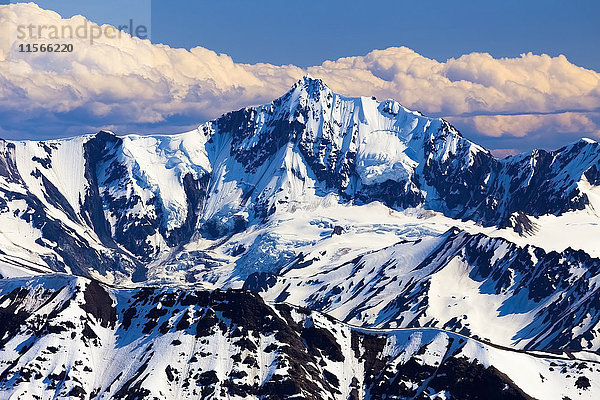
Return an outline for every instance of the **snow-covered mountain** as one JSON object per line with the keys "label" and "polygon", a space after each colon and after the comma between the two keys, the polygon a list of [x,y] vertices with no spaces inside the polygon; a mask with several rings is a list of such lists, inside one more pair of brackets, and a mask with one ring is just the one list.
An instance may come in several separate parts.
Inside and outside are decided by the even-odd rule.
{"label": "snow-covered mountain", "polygon": [[277,273],[255,273],[246,280],[244,287],[259,292],[269,301],[286,301],[324,312],[354,325],[380,327],[433,327],[450,330],[495,343],[522,349],[575,349],[600,350],[600,291],[596,283],[600,276],[600,260],[591,257],[584,252],[568,249],[562,252],[548,252],[532,246],[520,247],[501,238],[491,238],[482,234],[472,235],[456,229],[452,229],[441,236],[404,240],[378,250],[337,258],[339,247],[345,246],[345,239],[340,239],[336,247],[324,242],[316,246],[311,253],[300,255]]}
{"label": "snow-covered mountain", "polygon": [[[303,390],[306,396],[333,398],[381,398],[382,389],[407,398],[468,398],[457,384],[443,368],[474,371],[472,379],[499,382],[518,398],[551,398],[559,393],[574,400],[594,392],[596,382],[586,389],[571,385],[575,367],[550,367],[551,354],[537,355],[534,351],[600,351],[600,144],[586,139],[552,152],[538,150],[500,160],[467,139],[445,121],[405,109],[395,101],[344,97],[332,92],[319,80],[306,76],[273,103],[228,113],[185,134],[165,136],[117,136],[109,131],[60,141],[0,141],[0,278],[0,315],[6,326],[0,350],[0,383],[9,393],[35,393],[42,398],[67,397],[71,390],[85,398],[153,396],[160,398],[204,396],[196,384],[211,365],[210,385],[217,399],[228,395],[283,396],[279,390]],[[193,372],[188,361],[208,341],[218,343],[210,352],[235,357],[233,340],[239,328],[257,332],[254,339],[270,340],[255,322],[233,320],[216,303],[252,303],[261,312],[283,321],[277,328],[304,340],[293,345],[277,338],[278,358],[254,344],[255,365],[248,370],[208,357]],[[316,322],[344,349],[351,335],[379,335],[385,339],[365,339],[365,347],[342,353],[347,362],[330,368],[322,348],[301,335]],[[288,372],[299,382],[283,383],[274,365],[307,362],[307,353],[317,369]],[[503,363],[524,362],[546,378],[527,385]],[[93,362],[88,375],[78,372],[69,384],[42,386],[85,366],[71,363],[80,352]],[[202,339],[184,335],[212,306],[214,313],[202,326],[222,336]],[[41,354],[45,341],[66,341],[63,351],[67,356]],[[61,328],[42,328],[56,317],[73,321]],[[170,330],[176,331],[185,351],[170,347]],[[188,327],[171,329],[187,308]],[[219,292],[243,288],[259,294],[269,305],[244,291]],[[592,383],[600,380],[596,367],[586,375]],[[186,292],[201,299],[200,303],[185,303]],[[84,297],[88,286],[102,301]],[[86,310],[100,320],[85,324]],[[546,389],[548,385],[570,387],[565,391]],[[399,378],[404,362],[412,368]],[[156,301],[171,296],[163,309]],[[422,358],[431,350],[439,359]],[[376,375],[388,365],[394,372]],[[164,347],[177,352],[166,358]],[[63,360],[61,368],[47,360]],[[128,328],[137,319],[142,328]]]}
{"label": "snow-covered mountain", "polygon": [[262,398],[351,399],[412,398],[561,399],[568,398],[593,399],[600,388],[600,356],[588,352],[568,353],[523,352],[484,343],[456,333],[435,329],[368,330],[352,327],[323,314],[283,303],[268,305],[257,295],[244,291],[206,291],[176,288],[107,289],[96,282],[70,276],[56,275],[50,277],[0,281],[2,316],[13,313],[12,324],[1,326],[0,397],[19,399],[44,398],[117,399],[154,398],[165,399],[188,398]]}

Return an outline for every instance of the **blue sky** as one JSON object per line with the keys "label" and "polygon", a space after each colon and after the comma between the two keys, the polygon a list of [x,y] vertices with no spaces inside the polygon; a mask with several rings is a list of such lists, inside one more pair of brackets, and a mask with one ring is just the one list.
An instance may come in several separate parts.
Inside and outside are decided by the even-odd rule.
{"label": "blue sky", "polygon": [[546,53],[553,55],[564,54],[575,64],[600,70],[600,1],[517,1],[513,0],[493,1],[338,1],[307,1],[303,2],[230,0],[226,1],[187,1],[178,3],[185,12],[174,12],[172,3],[155,1],[153,5],[153,40],[181,47],[189,47],[199,44],[210,49],[226,52],[239,62],[271,62],[276,64],[315,65],[325,60],[354,55],[362,55],[372,50],[402,45],[441,61],[475,51],[489,52],[496,57],[516,56],[523,52]]}
{"label": "blue sky", "polygon": [[167,1],[131,0],[127,1],[67,0],[44,0],[35,2],[42,7],[57,11],[64,17],[81,14],[98,23],[120,24],[132,16],[145,15],[150,5],[152,41],[185,48],[200,46],[230,55],[236,62],[251,63],[263,62],[307,66],[342,57],[365,54],[372,50],[396,46],[406,46],[425,56],[441,61],[470,52],[487,52],[496,57],[512,57],[529,52],[553,55],[563,54],[574,64],[600,71],[600,1],[590,0],[559,1],[555,0],[514,0],[492,1],[459,0],[455,1],[372,1],[312,0],[291,2],[276,0],[249,1],[245,0],[210,1],[198,0]]}
{"label": "blue sky", "polygon": [[[84,42],[76,43],[74,53],[57,56],[20,54],[14,50],[18,44],[0,41],[9,69],[0,70],[0,86],[6,98],[0,101],[0,138],[49,138],[112,129],[120,133],[171,133],[190,129],[229,110],[267,102],[284,93],[298,77],[309,71],[341,94],[394,98],[409,108],[451,121],[464,135],[502,155],[538,148],[556,148],[585,136],[600,139],[600,18],[600,1],[434,1],[309,1],[299,2],[230,0],[226,1],[74,0],[39,0],[40,8],[58,12],[63,19],[79,14],[98,24],[127,25],[130,19],[149,28],[152,43],[107,41],[90,46]],[[57,22],[56,16],[31,6],[19,6],[16,20],[7,9],[1,10],[0,17],[12,24]],[[14,65],[29,65],[17,72]]]}

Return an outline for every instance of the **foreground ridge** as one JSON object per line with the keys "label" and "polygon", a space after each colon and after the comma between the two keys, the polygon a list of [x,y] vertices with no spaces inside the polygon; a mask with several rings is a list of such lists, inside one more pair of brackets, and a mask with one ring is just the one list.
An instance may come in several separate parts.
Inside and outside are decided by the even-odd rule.
{"label": "foreground ridge", "polygon": [[415,398],[465,398],[532,399],[593,398],[599,387],[600,356],[590,353],[566,353],[520,352],[480,342],[461,335],[436,329],[370,330],[349,326],[323,314],[285,304],[267,305],[256,295],[246,291],[206,291],[189,289],[148,287],[136,289],[113,289],[88,279],[57,275],[52,278],[11,279],[1,282],[3,292],[10,294],[0,297],[4,309],[17,315],[18,324],[5,325],[7,313],[3,313],[2,349],[0,353],[0,391],[15,398],[182,398],[290,398],[296,396],[312,399],[381,398],[385,395]]}

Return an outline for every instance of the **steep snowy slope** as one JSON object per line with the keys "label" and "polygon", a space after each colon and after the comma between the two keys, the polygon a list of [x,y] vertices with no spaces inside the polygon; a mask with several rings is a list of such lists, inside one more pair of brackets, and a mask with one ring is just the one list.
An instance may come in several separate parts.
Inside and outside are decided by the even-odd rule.
{"label": "steep snowy slope", "polygon": [[548,252],[532,246],[521,248],[503,239],[493,239],[483,234],[471,235],[455,228],[440,236],[421,235],[415,239],[406,239],[374,251],[365,251],[358,255],[347,252],[341,257],[340,252],[356,239],[351,232],[328,238],[315,245],[310,253],[302,254],[278,271],[270,273],[255,273],[246,280],[244,287],[259,292],[267,300],[288,302],[324,312],[350,323],[363,326],[396,327],[428,326],[447,329],[517,348],[574,349],[600,350],[600,286],[600,261],[581,251]]}
{"label": "steep snowy slope", "polygon": [[102,205],[98,202],[90,204],[90,194],[98,191],[83,155],[88,153],[87,146],[90,142],[90,136],[66,140],[42,142],[10,142],[0,141],[0,211],[0,261],[6,266],[11,265],[17,268],[27,268],[35,272],[50,270],[86,275],[111,273],[131,276],[136,269],[137,260],[111,242],[108,247],[102,241],[102,229],[93,229],[89,218],[99,218],[93,214],[92,205],[102,214]]}
{"label": "steep snowy slope", "polygon": [[591,353],[558,353],[520,352],[480,342],[461,335],[437,329],[369,330],[349,326],[322,314],[284,304],[269,306],[256,295],[242,291],[212,292],[174,288],[110,289],[90,280],[62,275],[50,277],[0,280],[2,313],[0,363],[0,397],[19,399],[37,399],[234,398],[379,399],[384,397],[430,399],[449,398],[524,399],[595,399],[600,391],[600,357]]}
{"label": "steep snowy slope", "polygon": [[[499,161],[484,149],[463,138],[458,131],[441,119],[428,118],[405,109],[396,102],[389,100],[382,102],[367,98],[348,98],[335,94],[321,82],[307,77],[295,85],[290,92],[267,106],[245,109],[225,115],[209,126],[216,136],[232,136],[231,154],[250,172],[256,171],[269,157],[284,149],[300,155],[325,190],[358,202],[382,201],[389,206],[403,207],[423,205],[427,208],[440,211],[451,217],[466,218],[488,225],[516,225],[517,229],[528,230],[526,215],[560,214],[568,211],[581,209],[590,204],[589,188],[598,186],[600,148],[597,142],[584,140],[554,152],[539,151]],[[301,168],[295,174],[306,183],[306,174]],[[296,198],[290,193],[288,198],[281,196],[276,200],[292,201]],[[268,206],[283,207],[271,201]]]}

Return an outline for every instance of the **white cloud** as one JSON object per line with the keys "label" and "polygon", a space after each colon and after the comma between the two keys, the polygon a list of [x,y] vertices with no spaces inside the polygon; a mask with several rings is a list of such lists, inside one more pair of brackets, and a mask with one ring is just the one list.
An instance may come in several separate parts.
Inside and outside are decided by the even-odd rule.
{"label": "white cloud", "polygon": [[557,110],[592,110],[600,107],[600,74],[571,64],[564,56],[552,57],[545,55],[522,54],[519,58],[495,59],[487,53],[472,53],[441,63],[424,57],[405,47],[373,51],[363,57],[351,57],[329,62],[309,69],[314,75],[326,77],[332,89],[357,94],[370,90],[379,96],[397,98],[407,106],[418,108],[425,112],[452,115],[470,113],[553,112]]}
{"label": "white cloud", "polygon": [[564,112],[565,113],[545,114],[492,115],[482,115],[470,117],[464,117],[452,118],[453,124],[464,124],[469,126],[478,132],[484,132],[486,136],[499,137],[505,136],[522,137],[526,136],[531,133],[545,131],[566,134],[586,133],[592,136],[600,137],[600,131],[597,120],[600,120],[598,113]]}
{"label": "white cloud", "polygon": [[362,95],[396,99],[409,108],[420,110],[426,114],[448,117],[461,128],[460,122],[482,135],[524,137],[531,132],[548,129],[549,134],[580,132],[589,135],[598,135],[598,118],[594,117],[600,108],[600,74],[572,64],[563,56],[523,54],[519,57],[496,59],[486,53],[473,53],[443,62],[429,59],[405,47],[375,50],[364,56],[343,58],[304,69],[292,65],[248,64],[235,63],[229,56],[198,47],[189,50],[177,49],[124,35],[119,39],[98,38],[91,45],[89,39],[73,39],[74,51],[70,53],[18,53],[18,44],[27,42],[16,40],[17,26],[31,24],[76,27],[89,22],[79,15],[65,20],[54,12],[41,9],[33,4],[0,5],[0,33],[4,40],[0,39],[0,124],[4,132],[16,129],[22,121],[23,129],[30,129],[24,121],[44,122],[62,129],[66,123],[91,128],[108,125],[127,130],[152,124],[195,124],[243,106],[265,103],[282,94],[306,72],[323,79],[334,91],[347,95]]}

